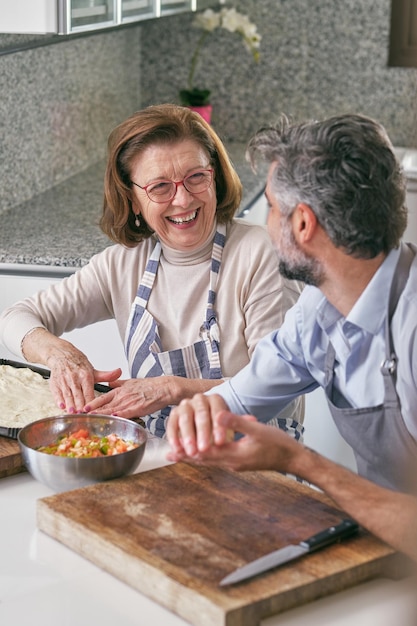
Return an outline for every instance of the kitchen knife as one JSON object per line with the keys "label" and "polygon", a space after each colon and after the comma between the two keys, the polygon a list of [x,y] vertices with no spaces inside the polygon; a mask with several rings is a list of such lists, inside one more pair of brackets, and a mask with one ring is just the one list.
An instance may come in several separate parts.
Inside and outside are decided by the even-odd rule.
{"label": "kitchen knife", "polygon": [[358,531],[359,525],[354,521],[350,519],[345,519],[339,524],[328,528],[295,545],[293,544],[289,545],[265,555],[235,570],[220,581],[219,585],[222,586],[233,584],[248,579],[268,570],[276,567],[341,540],[354,534]]}

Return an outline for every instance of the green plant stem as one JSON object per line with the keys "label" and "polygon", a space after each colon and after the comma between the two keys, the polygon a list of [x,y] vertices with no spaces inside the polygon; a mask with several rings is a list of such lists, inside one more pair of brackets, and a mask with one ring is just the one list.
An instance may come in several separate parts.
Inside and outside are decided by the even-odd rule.
{"label": "green plant stem", "polygon": [[206,39],[210,33],[210,31],[204,31],[200,37],[193,55],[191,61],[190,71],[188,77],[188,86],[189,90],[193,90],[193,81],[196,65],[200,50]]}

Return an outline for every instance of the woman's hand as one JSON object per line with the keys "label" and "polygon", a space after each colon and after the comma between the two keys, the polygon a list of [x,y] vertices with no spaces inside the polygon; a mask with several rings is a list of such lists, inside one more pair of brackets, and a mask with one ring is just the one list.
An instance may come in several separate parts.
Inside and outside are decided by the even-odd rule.
{"label": "woman's hand", "polygon": [[50,387],[58,407],[68,413],[83,412],[84,406],[94,398],[94,384],[100,382],[114,382],[121,376],[121,368],[109,371],[103,371],[95,370],[85,355],[68,341],[58,338],[45,329],[37,328],[25,337],[22,343],[23,354],[27,360],[33,363],[40,363],[46,366],[51,370],[50,381]]}
{"label": "woman's hand", "polygon": [[222,380],[192,379],[174,376],[160,376],[151,378],[120,380],[111,384],[112,390],[89,402],[84,408],[84,412],[110,414],[128,418],[143,417],[170,405],[176,405],[183,398],[191,398],[199,392],[205,391],[222,382]]}
{"label": "woman's hand", "polygon": [[65,410],[69,413],[78,413],[85,412],[84,406],[93,400],[95,396],[94,389],[94,384],[100,382],[111,382],[116,381],[120,376],[123,371],[119,368],[109,371],[103,371],[95,370],[85,355],[70,344],[58,354],[56,354],[48,359],[47,366],[51,368],[50,387],[60,409]]}
{"label": "woman's hand", "polygon": [[171,396],[169,388],[168,377],[157,377],[153,378],[120,380],[111,384],[112,390],[94,399],[84,406],[84,411],[90,413],[102,413],[108,415],[116,415],[121,417],[130,418],[142,417],[169,405]]}

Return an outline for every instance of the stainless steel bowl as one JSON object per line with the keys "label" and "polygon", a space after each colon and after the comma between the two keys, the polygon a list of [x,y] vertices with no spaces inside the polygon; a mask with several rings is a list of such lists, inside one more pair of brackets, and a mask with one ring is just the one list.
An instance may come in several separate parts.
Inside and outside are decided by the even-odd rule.
{"label": "stainless steel bowl", "polygon": [[[31,475],[37,480],[58,492],[71,490],[94,483],[119,477],[132,473],[139,466],[144,454],[147,438],[147,433],[145,429],[131,420],[118,417],[98,415],[74,414],[46,418],[38,420],[22,428],[18,435],[18,439],[24,463]],[[61,435],[73,432],[81,428],[85,428],[92,434],[104,436],[114,433],[122,438],[139,444],[137,448],[123,453],[106,457],[88,458],[73,458],[56,456],[38,451],[38,447],[52,443]]]}

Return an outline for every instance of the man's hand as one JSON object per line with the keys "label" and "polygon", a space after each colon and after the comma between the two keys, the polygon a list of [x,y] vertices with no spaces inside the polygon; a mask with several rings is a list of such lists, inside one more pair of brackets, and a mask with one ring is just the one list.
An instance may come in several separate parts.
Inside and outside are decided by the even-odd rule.
{"label": "man's hand", "polygon": [[[178,452],[175,447],[176,441],[168,436],[172,449],[168,456],[169,460],[187,460],[192,462],[218,466],[238,471],[247,470],[273,470],[292,473],[292,469],[298,456],[307,450],[283,431],[279,429],[259,423],[253,415],[236,415],[221,407],[216,395],[216,404],[213,434],[217,432],[217,437],[213,436],[210,441],[205,440],[206,445],[196,448],[191,445],[189,454],[186,445],[180,447]],[[188,402],[185,411],[180,411],[180,416],[191,430],[183,428],[181,432],[189,434],[192,430],[192,414],[196,409],[194,398],[192,403]],[[244,436],[234,441],[228,440],[226,433],[231,431]],[[202,411],[204,417],[204,405]]]}
{"label": "man's hand", "polygon": [[227,441],[227,428],[218,421],[219,415],[228,408],[221,396],[197,394],[193,398],[181,401],[178,406],[173,408],[169,417],[167,427],[167,437],[171,447],[172,455],[172,460],[180,460],[186,457],[193,457],[198,453],[202,453],[208,450],[212,444],[221,445]]}

